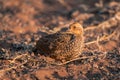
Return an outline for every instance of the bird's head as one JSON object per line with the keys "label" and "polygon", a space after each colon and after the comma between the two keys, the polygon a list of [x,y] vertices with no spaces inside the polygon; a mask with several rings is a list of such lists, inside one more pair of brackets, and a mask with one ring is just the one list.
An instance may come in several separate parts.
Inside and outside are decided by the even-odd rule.
{"label": "bird's head", "polygon": [[74,34],[79,35],[83,35],[83,29],[82,25],[77,22],[74,23],[69,26],[69,30],[68,31]]}

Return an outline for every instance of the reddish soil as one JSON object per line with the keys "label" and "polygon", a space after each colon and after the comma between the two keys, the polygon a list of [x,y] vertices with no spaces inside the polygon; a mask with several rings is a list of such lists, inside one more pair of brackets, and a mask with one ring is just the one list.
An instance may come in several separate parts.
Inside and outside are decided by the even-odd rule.
{"label": "reddish soil", "polygon": [[[0,80],[120,80],[120,1],[118,0],[62,0],[0,0]],[[82,54],[79,59],[63,65],[55,65],[55,60],[43,55],[36,55],[34,51],[34,48],[37,40],[42,36],[60,31],[63,28],[65,28],[69,26],[69,24],[74,23],[72,22],[76,21],[82,24],[84,28],[85,46]],[[81,57],[87,57],[82,59],[81,58]]]}

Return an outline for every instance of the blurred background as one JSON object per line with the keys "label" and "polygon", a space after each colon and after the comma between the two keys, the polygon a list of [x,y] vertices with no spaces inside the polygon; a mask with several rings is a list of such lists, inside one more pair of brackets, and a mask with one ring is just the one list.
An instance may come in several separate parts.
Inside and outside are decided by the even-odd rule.
{"label": "blurred background", "polygon": [[52,30],[56,27],[60,27],[64,26],[64,25],[72,22],[77,21],[84,25],[84,27],[90,25],[94,25],[98,24],[104,20],[106,20],[110,17],[114,15],[114,13],[120,10],[119,8],[120,0],[86,0],[88,1],[82,0],[44,0],[0,0],[0,30],[8,30],[19,34],[19,33],[32,32],[37,32],[41,26],[45,26]]}

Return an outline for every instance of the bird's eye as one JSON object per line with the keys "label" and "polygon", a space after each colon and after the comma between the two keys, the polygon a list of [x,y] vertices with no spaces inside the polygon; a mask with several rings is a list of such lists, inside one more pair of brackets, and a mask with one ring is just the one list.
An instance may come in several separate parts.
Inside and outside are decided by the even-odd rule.
{"label": "bird's eye", "polygon": [[76,26],[73,26],[74,29],[76,29]]}

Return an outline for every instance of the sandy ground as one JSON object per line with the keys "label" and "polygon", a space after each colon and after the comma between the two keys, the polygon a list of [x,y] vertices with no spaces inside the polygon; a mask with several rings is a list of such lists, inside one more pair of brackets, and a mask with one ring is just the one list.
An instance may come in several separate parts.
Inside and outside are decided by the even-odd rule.
{"label": "sandy ground", "polygon": [[[0,80],[119,80],[120,78],[120,4],[119,6],[120,2],[119,0],[91,0],[85,1],[87,0],[0,0]],[[61,65],[55,65],[55,60],[43,55],[36,55],[33,51],[37,40],[42,36],[60,31],[63,28],[65,28],[75,21],[76,21],[82,24],[84,28],[85,46],[82,54],[79,59],[80,60],[73,61],[67,64]],[[81,58],[81,57],[87,57],[82,59]]]}

